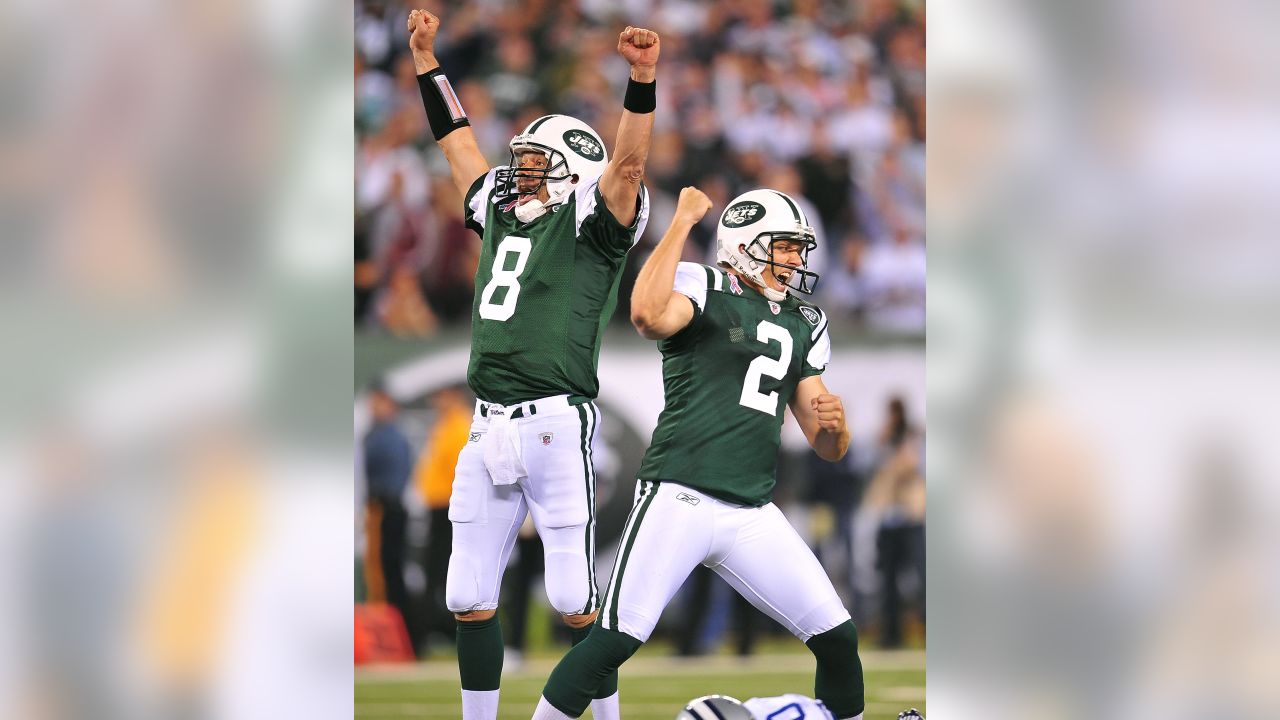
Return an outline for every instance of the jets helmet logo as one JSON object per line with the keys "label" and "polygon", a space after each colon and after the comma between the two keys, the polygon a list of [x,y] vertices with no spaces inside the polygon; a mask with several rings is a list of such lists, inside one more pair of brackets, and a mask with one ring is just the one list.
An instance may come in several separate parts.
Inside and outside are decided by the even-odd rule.
{"label": "jets helmet logo", "polygon": [[805,306],[801,306],[799,309],[801,313],[810,324],[815,326],[819,324],[820,318],[819,313],[812,308]]}
{"label": "jets helmet logo", "polygon": [[592,161],[599,161],[603,159],[603,150],[600,144],[591,136],[577,129],[573,129],[564,133],[563,138],[568,147],[581,156]]}
{"label": "jets helmet logo", "polygon": [[761,204],[753,201],[744,201],[727,208],[721,220],[722,224],[727,227],[735,228],[753,224],[764,217],[765,209]]}

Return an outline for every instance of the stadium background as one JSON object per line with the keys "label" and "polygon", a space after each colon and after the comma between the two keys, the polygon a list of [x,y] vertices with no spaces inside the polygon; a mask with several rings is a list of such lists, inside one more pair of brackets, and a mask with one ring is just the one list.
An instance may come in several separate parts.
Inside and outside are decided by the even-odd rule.
{"label": "stadium background", "polygon": [[[679,188],[694,183],[717,203],[710,219],[694,229],[686,260],[710,262],[715,216],[736,193],[765,185],[797,196],[817,228],[820,245],[810,263],[822,276],[816,300],[831,315],[835,353],[825,381],[846,400],[856,441],[847,463],[832,467],[815,459],[789,422],[779,468],[778,503],[817,550],[859,625],[867,674],[869,720],[923,704],[923,549],[900,565],[901,636],[886,639],[882,534],[901,508],[865,497],[873,483],[923,483],[924,371],[924,2],[755,2],[584,2],[460,3],[357,2],[355,23],[356,156],[356,389],[379,377],[404,407],[397,424],[421,456],[432,451],[426,440],[436,420],[430,399],[438,389],[464,382],[477,238],[461,224],[461,203],[425,125],[403,26],[409,7],[424,6],[443,18],[436,50],[469,113],[483,152],[492,164],[506,164],[508,139],[531,119],[551,111],[573,114],[592,124],[611,148],[627,73],[614,48],[618,30],[629,23],[657,29],[662,36],[656,128],[646,176],[653,204],[649,227],[630,259],[601,359],[600,568],[611,567],[612,545],[630,502],[632,478],[662,403],[658,354],[626,324],[628,294],[636,273],[669,220]],[[626,718],[670,718],[686,699],[709,692],[754,695],[812,691],[812,660],[801,646],[761,615],[750,656],[741,658],[741,621],[715,579],[706,591],[706,619],[693,631],[684,622],[698,602],[689,588],[667,610],[655,639],[622,671],[623,706]],[[418,664],[357,671],[356,717],[454,717],[460,714],[456,674],[446,633],[423,632]],[[502,717],[526,717],[564,642],[534,582],[522,660],[513,652],[507,664]],[[404,499],[410,514],[405,580],[422,605],[433,581],[422,566],[429,519],[413,482]],[[894,395],[904,400],[911,426],[910,442],[886,441],[887,406]],[[356,518],[357,602],[369,599],[363,583],[364,518]],[[357,397],[357,437],[368,424],[365,402]],[[899,480],[885,477],[900,465],[909,469]]]}

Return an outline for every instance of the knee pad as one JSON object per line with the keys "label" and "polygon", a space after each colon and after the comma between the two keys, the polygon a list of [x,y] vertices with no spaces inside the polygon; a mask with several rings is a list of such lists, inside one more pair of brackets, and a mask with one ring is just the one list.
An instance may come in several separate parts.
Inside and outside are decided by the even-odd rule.
{"label": "knee pad", "polygon": [[475,564],[456,552],[450,559],[446,583],[445,601],[449,612],[460,613],[480,609],[491,609],[496,606],[496,597],[490,597],[491,593],[485,593]]}
{"label": "knee pad", "polygon": [[546,556],[545,577],[545,584],[549,602],[560,614],[584,614],[593,610],[588,605],[592,595],[593,579],[589,575],[586,559],[581,553],[561,552],[548,552]]}

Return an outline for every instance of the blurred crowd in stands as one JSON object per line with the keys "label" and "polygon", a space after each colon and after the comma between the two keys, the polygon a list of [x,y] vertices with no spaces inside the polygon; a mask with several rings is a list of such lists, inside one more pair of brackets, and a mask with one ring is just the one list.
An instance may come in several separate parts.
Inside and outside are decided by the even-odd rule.
{"label": "blurred crowd in stands", "polygon": [[[924,639],[925,533],[924,434],[919,418],[912,417],[902,397],[889,396],[882,410],[878,434],[855,438],[848,454],[838,463],[826,463],[807,448],[780,453],[774,501],[811,546],[850,611],[868,647],[922,647]],[[451,387],[402,405],[378,385],[367,394],[369,425],[360,443],[358,475],[363,496],[358,547],[361,551],[357,603],[388,603],[400,612],[410,645],[419,658],[452,649],[455,623],[443,600],[451,546],[448,512],[454,464],[467,441],[474,399],[464,388]],[[787,630],[753,608],[710,570],[698,567],[665,613],[653,638],[669,643],[673,654],[695,656],[727,650],[742,655],[753,653],[762,637],[787,635]],[[500,606],[509,663],[514,666],[536,637],[565,630],[542,593],[544,548],[528,520],[518,534],[504,578]],[[602,528],[597,547],[600,586],[605,588],[621,528]],[[630,500],[634,468],[624,468],[619,491]],[[532,633],[529,623],[540,621],[542,630]]]}
{"label": "blurred crowd in stands", "polygon": [[645,178],[653,205],[647,230],[629,261],[613,322],[625,322],[632,279],[670,220],[680,187],[695,184],[711,197],[716,207],[693,232],[685,260],[713,263],[715,223],[727,200],[749,189],[767,186],[790,194],[801,202],[820,238],[809,265],[823,276],[814,298],[832,317],[885,333],[921,335],[925,324],[925,17],[923,0],[580,0],[576,2],[476,0],[464,3],[358,0],[355,9],[356,162],[355,280],[357,328],[404,337],[427,337],[443,326],[468,323],[479,240],[461,221],[461,201],[427,127],[407,43],[405,20],[410,7],[424,6],[442,18],[436,51],[468,114],[482,150],[493,166],[508,164],[508,140],[529,122],[545,113],[568,113],[589,122],[612,148],[629,71],[615,50],[618,33],[629,23],[654,28],[661,35],[656,126]]}

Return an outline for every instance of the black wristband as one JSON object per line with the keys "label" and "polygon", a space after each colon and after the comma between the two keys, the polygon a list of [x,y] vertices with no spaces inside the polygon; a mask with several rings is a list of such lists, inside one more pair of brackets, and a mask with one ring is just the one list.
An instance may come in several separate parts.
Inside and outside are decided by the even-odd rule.
{"label": "black wristband", "polygon": [[467,116],[442,69],[436,68],[423,75],[418,75],[417,78],[427,117],[434,137],[438,141],[456,129],[470,125]]}
{"label": "black wristband", "polygon": [[624,100],[624,109],[637,114],[651,113],[655,111],[656,105],[656,80],[645,84],[630,78]]}

